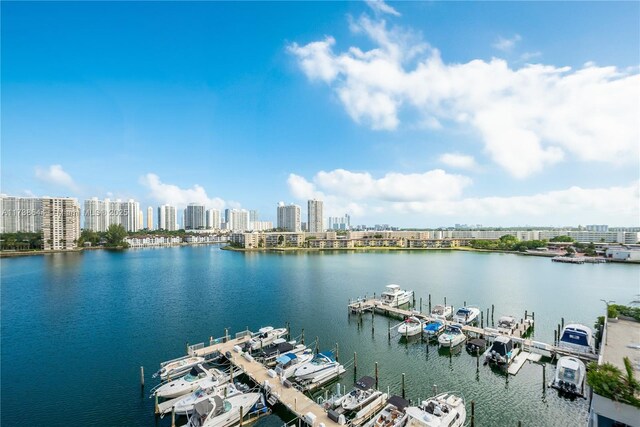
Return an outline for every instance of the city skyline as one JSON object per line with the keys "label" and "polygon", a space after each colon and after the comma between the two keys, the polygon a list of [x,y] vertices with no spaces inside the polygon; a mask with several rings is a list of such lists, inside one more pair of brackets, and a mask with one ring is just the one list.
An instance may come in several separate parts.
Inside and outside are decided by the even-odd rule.
{"label": "city skyline", "polygon": [[[312,198],[324,201],[324,218],[350,217],[354,224],[386,223],[401,227],[437,227],[469,222],[494,226],[592,224],[640,226],[639,161],[638,157],[640,101],[638,3],[354,3],[200,3],[4,3],[2,18],[2,194],[136,200],[141,208],[174,205],[180,213],[192,202],[208,209],[254,209],[275,223],[277,201],[304,206]],[[119,34],[101,30],[118,25]],[[526,13],[527,23],[512,19]]]}

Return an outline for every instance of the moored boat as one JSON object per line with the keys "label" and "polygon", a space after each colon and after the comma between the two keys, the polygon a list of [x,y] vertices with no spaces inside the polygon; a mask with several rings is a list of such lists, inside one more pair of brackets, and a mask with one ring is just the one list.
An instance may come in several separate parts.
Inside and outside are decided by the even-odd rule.
{"label": "moored boat", "polygon": [[216,395],[222,398],[228,398],[245,393],[249,390],[248,386],[241,384],[236,384],[230,383],[218,387],[204,388],[200,388],[179,400],[173,405],[173,409],[177,415],[189,415],[193,412],[195,405]]}
{"label": "moored boat", "polygon": [[191,368],[205,362],[204,357],[192,356],[186,356],[163,363],[162,362],[160,370],[153,374],[154,378],[158,376],[162,379],[172,378],[189,372]]}
{"label": "moored boat", "polygon": [[190,371],[185,375],[176,379],[163,384],[153,391],[151,396],[155,396],[166,399],[178,397],[190,393],[199,388],[209,388],[221,385],[228,381],[229,376],[215,368],[205,368],[201,363],[196,366],[192,367]]}
{"label": "moored boat", "polygon": [[466,419],[466,410],[463,398],[449,393],[443,393],[422,402],[419,407],[410,407],[406,408],[406,413],[408,417],[405,427],[460,427],[464,426]]}
{"label": "moored boat", "polygon": [[445,330],[442,333],[438,338],[439,345],[442,347],[454,347],[460,344],[466,340],[466,337],[462,330],[462,326],[458,324],[451,324],[446,326]]}
{"label": "moored boat", "polygon": [[424,332],[428,339],[434,339],[440,335],[445,329],[445,325],[443,321],[439,320],[434,320],[427,323],[424,327]]}
{"label": "moored boat", "polygon": [[241,408],[243,415],[250,413],[252,409],[259,401],[262,395],[259,393],[246,393],[225,399],[219,396],[215,395],[195,405],[193,412],[189,418],[187,426],[192,427],[229,427],[240,421]]}
{"label": "moored boat", "polygon": [[512,316],[503,316],[499,318],[497,325],[497,330],[501,333],[510,335],[512,334],[517,325],[517,320]]}
{"label": "moored boat", "polygon": [[374,389],[375,381],[372,377],[366,376],[356,382],[353,390],[346,395],[338,402],[345,411],[356,411],[371,403],[384,393]]}
{"label": "moored boat", "polygon": [[393,284],[386,286],[387,290],[382,292],[380,300],[382,304],[388,305],[393,307],[397,307],[409,303],[412,299],[413,295],[413,291],[402,290],[399,285]]}
{"label": "moored boat", "polygon": [[398,333],[403,336],[413,336],[417,335],[421,333],[422,326],[422,322],[418,317],[412,316],[404,320],[404,322],[398,326]]}
{"label": "moored boat", "polygon": [[410,405],[410,402],[398,396],[391,396],[388,400],[384,408],[362,427],[403,427],[407,419],[407,415],[404,410]]}
{"label": "moored boat", "polygon": [[558,359],[554,379],[550,385],[552,387],[557,389],[562,393],[569,395],[584,396],[584,385],[586,370],[585,363],[574,357],[566,356]]}
{"label": "moored boat", "polygon": [[558,347],[564,349],[577,352],[590,353],[594,352],[593,334],[592,329],[584,325],[575,323],[573,324],[567,324],[562,331],[559,339]]}
{"label": "moored boat", "polygon": [[336,361],[332,352],[328,351],[329,352],[318,353],[312,360],[297,368],[294,372],[294,377],[298,380],[310,380],[313,382],[317,382],[328,375],[340,370],[341,365]]}
{"label": "moored boat", "polygon": [[286,353],[280,356],[276,359],[275,372],[282,378],[287,378],[292,376],[296,369],[311,361],[314,356],[312,349],[307,349],[300,353]]}
{"label": "moored boat", "polygon": [[437,319],[447,320],[451,318],[453,313],[453,307],[451,306],[447,306],[439,304],[437,304],[432,308],[431,312],[431,316]]}
{"label": "moored boat", "polygon": [[245,351],[253,351],[263,349],[273,343],[277,339],[281,337],[287,333],[287,328],[278,328],[276,329],[271,326],[260,328],[258,332],[252,337],[250,341],[245,344]]}
{"label": "moored boat", "polygon": [[463,307],[459,308],[453,316],[453,321],[460,324],[464,325],[471,324],[477,321],[480,314],[479,308],[471,306],[466,306],[468,307]]}
{"label": "moored boat", "polygon": [[512,339],[505,336],[498,336],[493,342],[491,347],[487,351],[485,355],[485,364],[490,363],[502,367],[508,366],[513,360],[519,352],[519,348],[515,347]]}

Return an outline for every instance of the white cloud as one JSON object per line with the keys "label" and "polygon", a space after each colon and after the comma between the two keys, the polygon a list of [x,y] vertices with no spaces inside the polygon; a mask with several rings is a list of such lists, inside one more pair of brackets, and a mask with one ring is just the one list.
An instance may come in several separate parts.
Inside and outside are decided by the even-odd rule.
{"label": "white cloud", "polygon": [[207,208],[212,208],[221,209],[225,207],[225,201],[219,198],[210,198],[203,187],[196,184],[191,188],[184,189],[172,184],[162,183],[158,175],[152,173],[148,173],[140,178],[139,183],[149,190],[149,197],[161,204],[168,204],[183,208],[189,203],[198,203],[202,204]]}
{"label": "white cloud", "polygon": [[389,14],[395,16],[402,16],[399,12],[392,7],[388,5],[382,0],[366,0],[366,4],[377,14]]}
{"label": "white cloud", "polygon": [[61,165],[57,164],[55,165],[51,165],[47,168],[43,168],[39,166],[36,166],[35,171],[35,177],[39,180],[48,185],[59,186],[74,191],[78,191],[78,186],[67,172],[63,169]]}
{"label": "white cloud", "polygon": [[459,154],[457,153],[446,153],[439,156],[439,161],[443,163],[448,166],[460,169],[473,170],[477,168],[477,165],[473,156]]}
{"label": "white cloud", "polygon": [[452,125],[469,128],[477,133],[491,159],[514,177],[523,178],[543,170],[548,166],[567,160],[619,163],[637,161],[640,135],[637,119],[640,114],[640,76],[637,69],[621,71],[613,67],[601,67],[589,62],[579,69],[529,63],[519,68],[511,68],[505,60],[494,58],[488,61],[478,59],[460,64],[443,62],[439,52],[417,39],[415,35],[396,28],[388,29],[384,20],[373,20],[364,15],[350,25],[352,31],[366,34],[376,46],[366,52],[354,46],[343,52],[334,53],[335,40],[330,37],[303,46],[293,43],[288,50],[298,59],[300,67],[310,79],[319,79],[330,85],[353,120],[377,130],[395,130],[401,123],[400,110],[417,111],[419,123],[432,123],[434,127]]}
{"label": "white cloud", "polygon": [[508,52],[512,50],[517,42],[521,41],[521,37],[519,34],[515,34],[513,37],[509,38],[498,37],[498,39],[491,45],[495,48],[504,52]]}

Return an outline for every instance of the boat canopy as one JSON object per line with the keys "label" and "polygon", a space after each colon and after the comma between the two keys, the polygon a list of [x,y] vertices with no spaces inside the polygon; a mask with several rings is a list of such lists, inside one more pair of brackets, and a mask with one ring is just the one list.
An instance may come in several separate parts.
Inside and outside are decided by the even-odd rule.
{"label": "boat canopy", "polygon": [[443,323],[439,321],[432,321],[426,325],[424,329],[428,331],[436,331],[440,329],[442,327]]}
{"label": "boat canopy", "polygon": [[[211,399],[206,399],[201,401],[194,404],[194,410],[198,415],[202,417],[206,416],[213,410],[215,406],[214,405],[210,400]],[[215,395],[214,400],[216,396]]]}
{"label": "boat canopy", "polygon": [[458,309],[457,314],[461,314],[466,315],[471,314],[471,311],[468,309],[464,307]]}
{"label": "boat canopy", "polygon": [[388,400],[387,403],[392,405],[401,410],[409,406],[410,406],[410,402],[397,395],[393,395],[395,396],[391,396]]}
{"label": "boat canopy", "polygon": [[322,352],[317,355],[316,354],[316,358],[321,357],[323,356],[332,360],[333,362],[335,359],[335,357],[333,352],[331,351],[325,351],[327,352]]}
{"label": "boat canopy", "polygon": [[565,327],[563,331],[562,336],[560,341],[570,344],[588,347],[590,345],[589,341],[590,337],[588,331],[580,328],[575,327],[573,325]]}
{"label": "boat canopy", "polygon": [[502,356],[506,356],[513,348],[513,343],[511,339],[506,337],[497,337],[492,346],[490,351],[494,351],[498,354]]}
{"label": "boat canopy", "polygon": [[284,366],[285,365],[296,359],[297,358],[296,354],[288,353],[281,356],[276,359],[276,363]]}
{"label": "boat canopy", "polygon": [[374,386],[375,382],[375,379],[369,376],[364,376],[355,383],[355,387],[362,390],[366,390],[370,389]]}

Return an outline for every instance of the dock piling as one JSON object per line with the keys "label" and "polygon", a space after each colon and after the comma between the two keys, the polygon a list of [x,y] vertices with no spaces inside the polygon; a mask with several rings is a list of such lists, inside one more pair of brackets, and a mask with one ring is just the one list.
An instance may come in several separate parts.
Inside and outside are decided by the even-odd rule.
{"label": "dock piling", "polygon": [[481,318],[481,328],[484,328],[484,318],[483,311],[480,312]]}
{"label": "dock piling", "polygon": [[339,362],[339,345],[340,344],[336,343],[336,362]]}
{"label": "dock piling", "polygon": [[542,364],[542,382],[543,392],[545,391],[546,387],[546,365],[544,364]]}
{"label": "dock piling", "polygon": [[564,319],[562,316],[561,321],[561,327],[564,328],[564,323],[565,325]]}
{"label": "dock piling", "polygon": [[243,408],[244,407],[240,406],[239,411],[239,426],[242,427],[243,423],[243,419],[244,415],[243,412]]}
{"label": "dock piling", "polygon": [[304,334],[304,328],[302,328],[301,335],[301,342],[304,346],[305,343]]}
{"label": "dock piling", "polygon": [[354,382],[357,376],[357,352],[354,351]]}
{"label": "dock piling", "polygon": [[472,400],[471,403],[471,421],[470,425],[471,427],[475,427],[475,401]]}
{"label": "dock piling", "polygon": [[375,362],[375,383],[376,389],[378,389],[379,377],[378,362]]}
{"label": "dock piling", "polygon": [[420,297],[420,312],[422,312],[422,297]]}
{"label": "dock piling", "polygon": [[171,427],[175,427],[176,426],[175,421],[175,407],[172,408],[171,419]]}
{"label": "dock piling", "polygon": [[371,309],[372,315],[371,323],[372,327],[372,336],[374,335],[375,329],[375,321],[374,323],[375,315],[375,307],[372,307],[372,311]]}
{"label": "dock piling", "polygon": [[464,301],[463,304],[464,307],[468,306],[467,305],[466,301]]}
{"label": "dock piling", "polygon": [[156,415],[159,414],[159,407],[158,400],[158,396],[159,395],[155,394],[155,398],[154,411]]}
{"label": "dock piling", "polygon": [[145,384],[144,375],[144,367],[142,366],[140,366],[140,374],[141,388],[144,388],[144,382]]}
{"label": "dock piling", "polygon": [[446,297],[445,295],[444,300],[444,304],[445,308],[447,304],[446,300],[447,302]]}
{"label": "dock piling", "polygon": [[316,337],[315,350],[315,354],[318,354],[319,352],[319,339],[320,338]]}
{"label": "dock piling", "polygon": [[402,373],[402,398],[405,399],[405,373]]}

